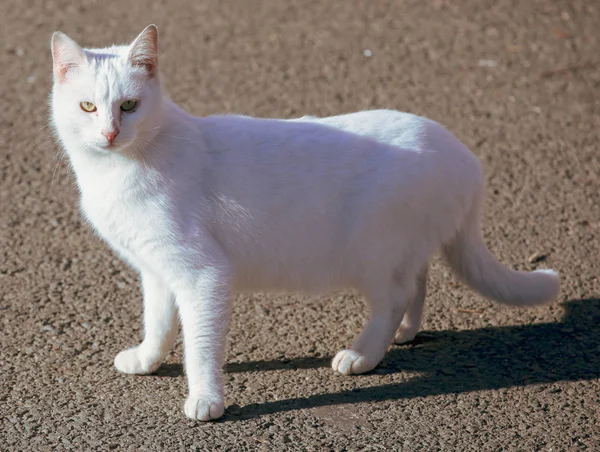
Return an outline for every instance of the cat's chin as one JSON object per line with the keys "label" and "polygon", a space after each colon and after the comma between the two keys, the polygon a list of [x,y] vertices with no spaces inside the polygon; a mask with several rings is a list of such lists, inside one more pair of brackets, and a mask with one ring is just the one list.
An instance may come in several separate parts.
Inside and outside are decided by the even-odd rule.
{"label": "cat's chin", "polygon": [[128,147],[130,143],[113,143],[109,145],[105,144],[94,144],[89,147],[93,148],[95,151],[107,154],[116,153],[121,152]]}
{"label": "cat's chin", "polygon": [[111,154],[115,153],[120,152],[121,148],[120,146],[113,146],[115,145],[107,146],[95,145],[88,146],[88,147],[95,152],[102,154]]}

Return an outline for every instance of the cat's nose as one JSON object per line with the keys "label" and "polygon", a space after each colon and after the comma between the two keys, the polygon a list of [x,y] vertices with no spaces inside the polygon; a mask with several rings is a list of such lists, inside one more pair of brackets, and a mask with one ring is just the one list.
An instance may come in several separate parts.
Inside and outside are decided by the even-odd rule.
{"label": "cat's nose", "polygon": [[119,132],[119,129],[114,129],[109,131],[105,130],[101,130],[101,134],[106,137],[110,145],[112,143]]}

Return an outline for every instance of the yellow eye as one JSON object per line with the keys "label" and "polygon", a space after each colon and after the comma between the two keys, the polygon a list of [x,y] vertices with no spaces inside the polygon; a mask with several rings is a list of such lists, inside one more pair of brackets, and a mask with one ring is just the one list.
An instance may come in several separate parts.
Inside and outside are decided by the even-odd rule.
{"label": "yellow eye", "polygon": [[127,100],[121,104],[120,109],[124,112],[132,112],[137,106],[138,102],[134,100]]}
{"label": "yellow eye", "polygon": [[86,112],[95,112],[97,109],[95,105],[93,103],[89,102],[81,102],[80,105],[81,109]]}

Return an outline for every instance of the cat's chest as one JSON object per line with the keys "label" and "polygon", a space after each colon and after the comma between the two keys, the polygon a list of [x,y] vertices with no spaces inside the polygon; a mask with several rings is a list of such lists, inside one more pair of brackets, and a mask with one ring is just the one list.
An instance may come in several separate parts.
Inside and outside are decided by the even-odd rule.
{"label": "cat's chest", "polygon": [[97,196],[81,196],[81,207],[84,215],[98,233],[115,249],[133,254],[139,254],[141,244],[146,243],[156,237],[158,233],[157,225],[160,214],[147,203],[140,201],[134,201],[121,197],[116,198]]}

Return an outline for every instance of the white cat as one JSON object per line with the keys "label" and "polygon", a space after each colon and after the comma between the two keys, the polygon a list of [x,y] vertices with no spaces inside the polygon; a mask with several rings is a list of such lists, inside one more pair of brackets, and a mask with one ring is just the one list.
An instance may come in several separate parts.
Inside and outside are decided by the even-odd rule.
{"label": "white cat", "polygon": [[192,117],[167,99],[162,94],[157,56],[157,28],[150,25],[130,45],[84,50],[62,33],[54,33],[51,46],[55,69],[50,111],[55,132],[69,155],[81,194],[81,206],[87,220],[109,245],[140,273],[143,288],[145,337],[140,345],[118,353],[114,365],[124,373],[143,374],[155,372],[174,343],[177,330],[176,308],[182,324],[189,395],[183,408],[188,417],[203,420],[217,419],[224,411],[222,371],[233,292],[244,290],[328,291],[345,288],[356,288],[368,298],[371,318],[350,348],[339,352],[333,360],[333,369],[346,375],[367,372],[380,363],[397,330],[396,342],[411,341],[419,329],[424,302],[428,260],[441,248],[454,271],[481,294],[508,305],[529,306],[549,302],[559,294],[559,277],[551,269],[529,273],[506,269],[488,251],[479,231],[484,179],[477,158],[443,127],[425,118],[394,111],[371,111],[326,118],[305,117],[294,120],[258,119],[240,116]]}

